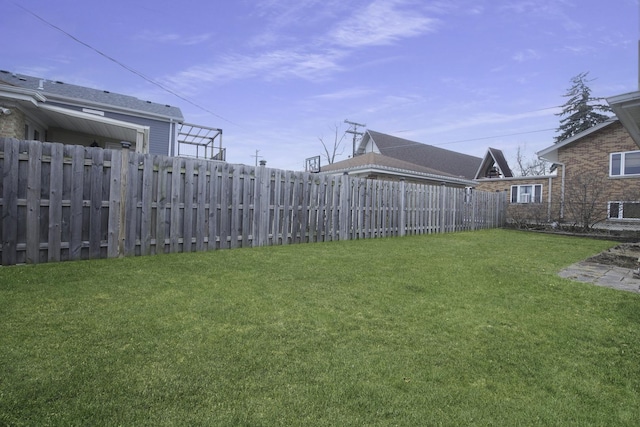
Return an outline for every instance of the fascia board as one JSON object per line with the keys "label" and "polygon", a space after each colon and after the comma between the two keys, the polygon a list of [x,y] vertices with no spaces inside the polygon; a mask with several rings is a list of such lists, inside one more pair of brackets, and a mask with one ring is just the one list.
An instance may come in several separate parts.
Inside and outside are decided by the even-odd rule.
{"label": "fascia board", "polygon": [[334,175],[339,175],[345,172],[349,172],[361,174],[362,173],[381,173],[411,178],[432,180],[458,184],[463,184],[472,186],[475,185],[475,181],[466,179],[425,173],[415,172],[408,170],[386,167],[382,167],[375,165],[367,165],[365,166],[335,170],[326,173]]}
{"label": "fascia board", "polygon": [[125,128],[137,131],[138,132],[143,132],[150,129],[148,126],[140,125],[134,123],[122,121],[98,115],[67,109],[60,107],[44,104],[39,104],[39,108],[51,111],[73,117],[86,120],[94,121],[106,124]]}
{"label": "fascia board", "polygon": [[0,85],[0,97],[8,98],[14,100],[30,102],[37,106],[39,102],[46,102],[47,98],[39,92],[34,90],[5,85]]}
{"label": "fascia board", "polygon": [[148,118],[165,121],[175,121],[182,122],[185,117],[181,117],[169,115],[163,115],[132,108],[121,107],[116,105],[96,102],[53,94],[48,94],[49,101],[63,103],[71,106],[82,107],[93,107],[112,112],[129,114],[134,116]]}

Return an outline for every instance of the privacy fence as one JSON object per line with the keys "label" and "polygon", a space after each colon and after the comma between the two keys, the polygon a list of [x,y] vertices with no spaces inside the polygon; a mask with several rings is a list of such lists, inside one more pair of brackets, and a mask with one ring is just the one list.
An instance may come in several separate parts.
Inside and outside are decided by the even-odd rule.
{"label": "privacy fence", "polygon": [[0,228],[1,258],[3,265],[211,250],[253,246],[274,245],[474,230],[502,226],[505,220],[505,193],[488,193],[448,187],[363,179],[286,171],[186,158],[139,154],[125,150],[113,150],[0,138],[0,208],[2,223]]}

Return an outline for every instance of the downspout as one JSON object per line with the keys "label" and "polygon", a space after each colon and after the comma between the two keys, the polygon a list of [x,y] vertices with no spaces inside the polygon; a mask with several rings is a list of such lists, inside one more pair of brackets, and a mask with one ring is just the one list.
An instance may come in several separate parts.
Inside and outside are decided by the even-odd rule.
{"label": "downspout", "polygon": [[170,142],[168,149],[168,154],[170,157],[173,156],[177,156],[178,151],[177,150],[177,130],[176,123],[174,119],[170,119],[170,134],[172,139]]}
{"label": "downspout", "polygon": [[548,218],[547,222],[549,223],[551,222],[552,214],[552,176],[549,176],[548,181]]}
{"label": "downspout", "polygon": [[563,220],[564,218],[565,196],[565,181],[566,173],[565,175],[566,166],[564,163],[558,162],[554,162],[557,164],[562,166],[561,188],[560,210],[560,219]]}

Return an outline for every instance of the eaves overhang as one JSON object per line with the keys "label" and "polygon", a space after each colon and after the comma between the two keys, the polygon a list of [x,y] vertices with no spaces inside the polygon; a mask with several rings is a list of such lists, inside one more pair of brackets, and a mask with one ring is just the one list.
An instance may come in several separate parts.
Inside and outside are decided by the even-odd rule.
{"label": "eaves overhang", "polygon": [[342,168],[321,173],[334,175],[338,175],[346,173],[355,175],[358,174],[384,174],[407,178],[441,182],[472,187],[476,185],[475,181],[462,178],[435,174],[425,173],[398,168],[388,167],[375,164],[368,164],[359,166]]}
{"label": "eaves overhang", "polygon": [[605,98],[613,110],[613,111],[632,138],[636,144],[640,147],[640,91],[638,91]]}
{"label": "eaves overhang", "polygon": [[58,127],[64,129],[72,129],[77,132],[85,133],[85,134],[102,136],[114,141],[123,141],[135,144],[136,151],[141,152],[148,152],[149,140],[149,127],[119,120],[109,118],[93,114],[71,110],[56,106],[49,105],[44,103],[39,103],[38,108],[40,114],[48,125]]}
{"label": "eaves overhang", "polygon": [[160,121],[169,122],[171,121],[180,123],[184,121],[184,117],[180,115],[163,114],[145,111],[135,108],[131,108],[93,101],[69,97],[45,92],[45,94],[50,102],[55,102],[59,104],[64,104],[80,108],[86,107],[123,114],[140,117],[143,117]]}

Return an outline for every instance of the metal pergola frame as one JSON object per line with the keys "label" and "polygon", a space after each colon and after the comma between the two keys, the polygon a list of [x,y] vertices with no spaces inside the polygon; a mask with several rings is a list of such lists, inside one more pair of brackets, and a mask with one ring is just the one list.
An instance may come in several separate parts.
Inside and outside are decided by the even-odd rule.
{"label": "metal pergola frame", "polygon": [[[178,134],[178,156],[202,158],[213,160],[226,161],[226,150],[222,145],[222,129],[209,127],[187,123],[183,123],[179,125]],[[218,145],[216,148],[216,141]]]}

